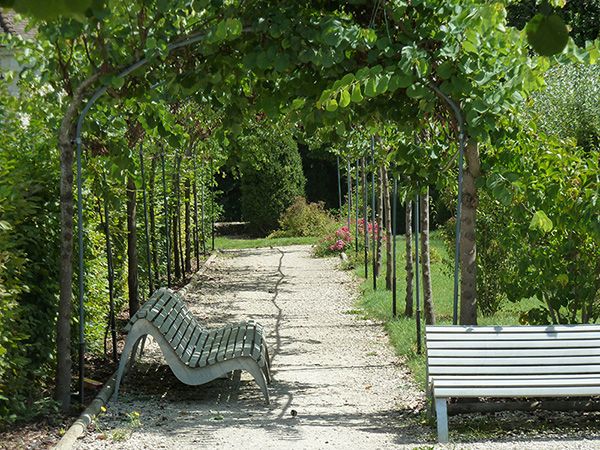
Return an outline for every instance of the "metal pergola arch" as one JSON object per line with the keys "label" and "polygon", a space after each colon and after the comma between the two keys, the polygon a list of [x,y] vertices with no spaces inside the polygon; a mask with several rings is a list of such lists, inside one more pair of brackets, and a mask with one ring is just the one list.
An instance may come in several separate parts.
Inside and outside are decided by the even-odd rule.
{"label": "metal pergola arch", "polygon": [[[82,144],[81,135],[84,121],[89,111],[101,96],[105,94],[110,86],[104,85],[97,89],[87,102],[78,117],[74,141],[76,146],[77,194],[79,261],[78,299],[79,307],[79,375],[80,399],[83,404],[84,388],[84,373],[83,362],[85,350],[84,321],[84,257],[83,234],[83,207],[82,176]],[[464,157],[465,141],[464,124],[460,108],[434,84],[429,84],[425,86],[430,88],[449,105],[458,123],[459,128],[458,177],[458,193],[456,217],[456,232],[454,282],[453,324],[457,324],[458,314],[458,301],[459,295],[458,280],[461,224],[463,164]],[[167,53],[171,54],[174,50],[192,45],[201,41],[205,38],[205,34],[199,32],[167,45]],[[149,63],[149,58],[144,57],[119,72],[115,77],[122,79]],[[372,178],[372,199],[374,204],[374,172]],[[371,140],[371,156],[373,159],[374,143],[374,136]],[[214,250],[214,228],[213,226],[212,241]],[[376,285],[376,276],[374,272],[374,288]]]}
{"label": "metal pergola arch", "polygon": [[[79,255],[79,287],[78,291],[79,309],[79,394],[81,403],[83,404],[84,396],[84,360],[85,348],[84,323],[85,318],[84,309],[84,257],[83,234],[83,207],[82,176],[82,144],[81,135],[84,121],[88,113],[91,108],[101,96],[105,94],[109,87],[108,85],[103,85],[95,91],[83,108],[78,118],[76,128],[74,141],[76,145],[77,194],[78,233]],[[195,33],[183,39],[167,45],[167,53],[171,54],[174,50],[194,44],[201,41],[205,38],[205,33]],[[144,57],[119,72],[115,77],[122,79],[149,63],[150,58]]]}

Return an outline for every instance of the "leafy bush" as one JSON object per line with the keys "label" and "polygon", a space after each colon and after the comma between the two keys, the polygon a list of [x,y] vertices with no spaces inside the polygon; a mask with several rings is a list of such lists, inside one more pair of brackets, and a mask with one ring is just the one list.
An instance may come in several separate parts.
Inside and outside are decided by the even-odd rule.
{"label": "leafy bush", "polygon": [[289,237],[318,236],[323,234],[335,227],[335,219],[326,211],[322,202],[316,203],[307,203],[305,197],[297,197],[291,205],[284,211],[279,220],[279,229],[272,233],[271,236],[276,237]]}
{"label": "leafy bush", "polygon": [[[348,252],[348,250],[354,249],[355,243],[355,237],[353,233],[356,228],[356,222],[351,222],[351,229],[349,230],[347,225],[340,226],[337,230],[328,233],[320,239],[315,247],[314,252],[315,256],[322,257],[326,256],[337,255],[343,252]],[[364,250],[364,241],[361,236],[364,236],[364,219],[360,218],[358,222],[359,239],[358,240],[358,251]],[[372,238],[373,228],[373,223],[367,221],[367,229],[370,239]]]}
{"label": "leafy bush", "polygon": [[251,154],[260,155],[253,161],[247,161],[243,168],[241,180],[242,204],[242,218],[249,222],[249,233],[257,235],[265,235],[277,228],[278,220],[286,209],[291,205],[298,196],[304,195],[305,178],[303,174],[301,158],[296,143],[289,133],[275,133],[273,129],[263,126],[253,130],[253,134],[243,139],[243,144],[249,148]]}
{"label": "leafy bush", "polygon": [[[58,194],[56,145],[40,114],[31,111],[27,125],[17,113],[16,99],[0,94],[0,121],[7,131],[0,136],[0,235],[0,425],[33,415],[46,405],[40,398],[46,395],[54,363],[54,338],[58,269],[59,229],[57,203]],[[24,101],[22,107],[29,104]]]}

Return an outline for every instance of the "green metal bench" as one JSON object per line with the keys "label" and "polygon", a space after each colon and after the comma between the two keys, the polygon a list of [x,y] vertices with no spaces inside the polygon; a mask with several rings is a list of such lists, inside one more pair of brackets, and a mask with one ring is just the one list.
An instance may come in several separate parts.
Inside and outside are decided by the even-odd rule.
{"label": "green metal bench", "polygon": [[448,442],[447,400],[451,398],[562,397],[595,396],[600,394],[600,325],[559,325],[555,326],[426,326],[428,392],[436,409],[438,441]]}
{"label": "green metal bench", "polygon": [[140,340],[150,334],[158,344],[167,363],[177,378],[184,383],[191,385],[200,385],[221,377],[234,370],[246,370],[251,374],[261,389],[267,404],[269,404],[269,396],[267,384],[271,382],[269,355],[262,326],[252,321],[231,324],[218,329],[207,329],[200,324],[189,310],[181,296],[166,288],[161,288],[140,308],[125,328],[128,334],[117,373],[114,397],[116,402],[122,378],[133,362]]}

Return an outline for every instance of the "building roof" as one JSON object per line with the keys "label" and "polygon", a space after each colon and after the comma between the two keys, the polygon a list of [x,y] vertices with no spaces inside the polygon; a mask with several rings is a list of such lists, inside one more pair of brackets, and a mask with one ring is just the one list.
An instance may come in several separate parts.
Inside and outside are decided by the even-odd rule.
{"label": "building roof", "polygon": [[18,35],[26,39],[29,38],[33,38],[35,35],[35,29],[27,29],[28,22],[25,20],[17,19],[16,14],[11,10],[4,9],[0,8],[0,32],[8,34]]}

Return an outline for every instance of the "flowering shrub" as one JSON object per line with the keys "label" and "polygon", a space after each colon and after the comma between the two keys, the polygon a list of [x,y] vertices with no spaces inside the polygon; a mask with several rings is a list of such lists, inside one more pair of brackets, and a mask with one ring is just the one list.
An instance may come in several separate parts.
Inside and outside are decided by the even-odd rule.
{"label": "flowering shrub", "polygon": [[[348,225],[344,225],[338,228],[335,232],[327,234],[327,235],[318,241],[315,250],[315,256],[326,256],[347,251],[354,248],[355,237],[353,233],[356,229],[356,222],[351,222],[351,226],[349,230]],[[364,242],[362,238],[364,232],[365,220],[361,217],[358,222],[359,241],[358,242],[359,250],[364,249]],[[373,227],[373,222],[367,222],[367,230],[369,234],[369,238],[372,239]],[[375,224],[376,236],[377,234],[377,227]]]}

